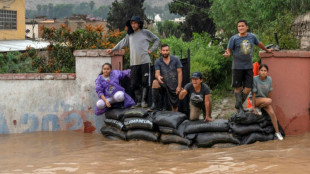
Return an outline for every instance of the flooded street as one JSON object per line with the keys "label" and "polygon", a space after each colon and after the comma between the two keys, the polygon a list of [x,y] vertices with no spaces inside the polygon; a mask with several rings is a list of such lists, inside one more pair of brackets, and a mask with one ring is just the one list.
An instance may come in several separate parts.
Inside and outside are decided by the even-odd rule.
{"label": "flooded street", "polygon": [[143,141],[135,141],[109,140],[105,138],[100,134],[88,134],[77,132],[67,132],[42,132],[23,134],[0,135],[0,147],[1,151],[0,166],[0,173],[42,173],[46,174],[55,173],[150,173],[166,174],[191,173],[197,174],[204,173],[290,173],[298,174],[310,173],[310,133],[298,136],[288,136],[283,142],[278,141],[260,142],[255,144],[223,148],[218,147],[212,148],[202,148],[178,150],[179,145],[166,145]]}

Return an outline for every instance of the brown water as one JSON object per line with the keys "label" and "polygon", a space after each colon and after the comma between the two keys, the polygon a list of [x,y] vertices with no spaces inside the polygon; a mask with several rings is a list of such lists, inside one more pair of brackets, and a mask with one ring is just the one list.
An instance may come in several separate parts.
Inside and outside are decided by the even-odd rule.
{"label": "brown water", "polygon": [[88,134],[67,131],[69,132],[43,132],[23,134],[0,135],[0,173],[41,173],[45,174],[56,173],[86,173],[90,174],[97,173],[150,173],[167,174],[192,173],[196,174],[207,173],[212,173],[216,174],[221,173],[290,173],[297,174],[310,173],[310,133],[298,136],[294,136],[286,137],[284,141],[272,141],[247,145],[224,148],[202,148],[179,150],[177,145],[166,145],[143,141],[135,141],[109,140],[98,134]]}

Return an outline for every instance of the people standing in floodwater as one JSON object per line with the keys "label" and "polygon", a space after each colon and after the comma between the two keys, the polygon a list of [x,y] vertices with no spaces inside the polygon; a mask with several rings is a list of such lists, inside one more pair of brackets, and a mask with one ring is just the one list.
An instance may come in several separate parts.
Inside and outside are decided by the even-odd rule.
{"label": "people standing in floodwater", "polygon": [[[130,79],[130,88],[134,93],[136,101],[136,107],[146,107],[148,106],[146,101],[147,99],[148,88],[151,82],[150,79],[150,64],[151,62],[149,54],[157,49],[160,42],[160,39],[150,31],[146,29],[143,29],[143,22],[139,16],[132,16],[132,18],[126,22],[126,26],[128,27],[127,34],[115,47],[111,49],[107,49],[106,52],[110,54],[114,51],[119,50],[127,46],[131,47],[130,48],[130,64],[131,68]],[[150,49],[149,47],[149,42],[154,43]]]}
{"label": "people standing in floodwater", "polygon": [[167,95],[169,104],[171,107],[173,112],[174,111],[178,111],[178,105],[179,101],[178,96],[181,90],[182,80],[182,65],[180,59],[175,56],[171,55],[170,54],[170,49],[168,44],[162,44],[160,49],[161,57],[155,61],[154,68],[155,66],[155,78],[157,78],[153,81],[152,88],[152,101],[153,99],[152,105],[150,109],[153,110],[158,108],[157,104],[159,98]]}
{"label": "people standing in floodwater", "polygon": [[211,105],[212,107],[211,100],[211,96],[209,87],[204,82],[203,84],[202,74],[199,72],[194,72],[192,75],[192,82],[185,85],[184,89],[182,89],[179,95],[179,100],[183,100],[187,94],[189,95],[190,99],[190,104],[189,102],[190,108],[190,120],[198,120],[201,113],[203,113],[204,117],[204,121],[214,121],[211,117]]}
{"label": "people standing in floodwater", "polygon": [[130,70],[122,70],[124,71],[116,70],[112,70],[112,66],[110,63],[106,63],[102,65],[102,70],[101,72],[95,81],[95,86],[99,99],[96,104],[95,111],[95,115],[100,115],[107,111],[109,108],[116,107],[124,107],[126,108],[135,105],[134,101],[129,95],[125,93],[125,89],[119,84],[119,80],[120,80],[130,75]]}
{"label": "people standing in floodwater", "polygon": [[251,94],[250,92],[250,97],[252,102],[254,114],[261,115],[261,109],[264,109],[269,115],[276,133],[275,132],[276,137],[280,140],[284,140],[280,132],[278,127],[277,118],[272,106],[271,107],[272,102],[271,95],[271,91],[273,90],[272,83],[272,79],[268,74],[268,66],[264,64],[261,64],[259,68],[259,75],[254,77],[253,80],[253,88]]}
{"label": "people standing in floodwater", "polygon": [[253,65],[252,67],[253,48],[254,44],[267,52],[271,52],[271,49],[267,49],[263,44],[263,43],[259,41],[255,35],[249,32],[247,32],[249,27],[246,20],[239,20],[237,23],[239,33],[231,37],[229,41],[227,49],[223,55],[224,57],[229,58],[233,52],[232,75],[232,87],[234,88],[234,92],[236,101],[235,108],[239,111],[243,110],[242,104],[243,104],[252,88],[253,84]]}

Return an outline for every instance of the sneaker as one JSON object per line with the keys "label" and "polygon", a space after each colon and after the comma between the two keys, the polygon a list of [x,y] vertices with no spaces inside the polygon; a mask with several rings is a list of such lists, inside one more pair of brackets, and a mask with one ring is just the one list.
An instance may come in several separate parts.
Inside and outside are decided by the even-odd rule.
{"label": "sneaker", "polygon": [[277,138],[277,139],[282,141],[283,139],[282,135],[280,134],[282,133],[277,132],[279,133],[275,133],[275,135]]}
{"label": "sneaker", "polygon": [[258,114],[258,115],[262,115],[262,112],[260,108],[257,107],[255,108]]}

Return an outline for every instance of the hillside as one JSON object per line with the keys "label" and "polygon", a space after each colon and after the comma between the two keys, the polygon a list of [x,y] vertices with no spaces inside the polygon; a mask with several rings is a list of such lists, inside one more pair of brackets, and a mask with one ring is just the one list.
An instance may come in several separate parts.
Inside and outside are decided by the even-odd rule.
{"label": "hillside", "polygon": [[[25,3],[26,9],[32,10],[36,9],[37,4],[46,5],[50,3],[54,4],[78,4],[84,2],[89,2],[94,1],[96,6],[98,7],[104,5],[110,5],[115,0],[65,0],[67,1],[61,0],[52,0],[54,1],[46,0],[25,0]],[[152,6],[163,6],[172,1],[173,0],[145,0],[146,3]]]}

